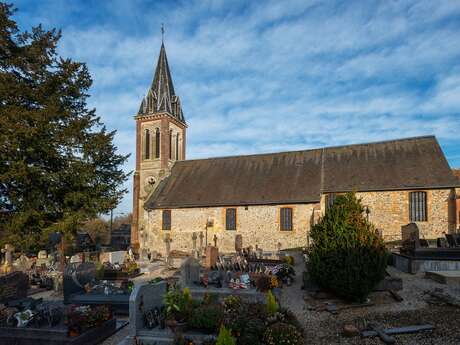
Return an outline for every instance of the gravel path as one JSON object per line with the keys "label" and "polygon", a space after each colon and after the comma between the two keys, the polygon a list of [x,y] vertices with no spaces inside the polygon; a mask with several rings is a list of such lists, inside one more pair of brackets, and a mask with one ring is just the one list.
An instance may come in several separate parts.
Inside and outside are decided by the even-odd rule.
{"label": "gravel path", "polygon": [[[431,324],[436,327],[434,331],[415,334],[396,336],[397,344],[407,345],[440,344],[460,344],[460,308],[443,305],[436,305],[428,304],[426,292],[439,288],[459,298],[460,294],[459,289],[449,287],[424,278],[423,274],[413,275],[402,273],[391,267],[387,268],[390,274],[403,279],[403,290],[398,293],[405,299],[401,302],[397,302],[386,292],[373,293],[368,297],[375,305],[371,306],[344,310],[335,315],[325,311],[310,310],[331,300],[325,299],[321,300],[312,298],[301,289],[302,283],[302,273],[305,268],[301,252],[291,254],[295,257],[296,280],[292,286],[283,288],[280,300],[282,306],[288,308],[294,312],[305,329],[305,344],[323,345],[344,344],[384,344],[377,338],[371,338],[363,339],[359,337],[347,338],[341,335],[344,324],[351,324],[363,330],[369,322],[375,322],[384,328],[426,324]],[[338,305],[344,302],[337,300],[333,301]]]}

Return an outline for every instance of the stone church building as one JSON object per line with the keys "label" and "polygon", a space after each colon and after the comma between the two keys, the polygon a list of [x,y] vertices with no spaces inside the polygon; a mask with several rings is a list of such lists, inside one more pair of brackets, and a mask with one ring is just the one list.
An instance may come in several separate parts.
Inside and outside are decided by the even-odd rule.
{"label": "stone church building", "polygon": [[310,228],[325,211],[337,194],[355,190],[365,207],[367,217],[381,232],[386,240],[401,239],[401,226],[413,222],[417,223],[423,238],[435,238],[456,230],[460,216],[460,180],[453,173],[435,137],[429,136],[363,144],[329,147],[301,151],[190,160],[186,160],[186,123],[179,98],[175,92],[164,45],[162,44],[152,84],[136,116],[136,165],[134,177],[132,243],[134,247],[164,253],[165,249],[164,238],[171,238],[171,249],[190,251],[192,247],[192,235],[202,232],[206,242],[212,244],[215,237],[221,251],[234,251],[235,235],[242,235],[244,246],[257,245],[265,250],[308,246]]}

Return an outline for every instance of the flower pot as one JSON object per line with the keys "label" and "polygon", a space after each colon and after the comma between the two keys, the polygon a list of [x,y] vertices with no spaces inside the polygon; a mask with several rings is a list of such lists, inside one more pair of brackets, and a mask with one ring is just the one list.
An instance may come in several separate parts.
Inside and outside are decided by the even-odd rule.
{"label": "flower pot", "polygon": [[173,333],[180,333],[186,330],[186,322],[180,322],[176,320],[166,320],[166,326],[170,328]]}

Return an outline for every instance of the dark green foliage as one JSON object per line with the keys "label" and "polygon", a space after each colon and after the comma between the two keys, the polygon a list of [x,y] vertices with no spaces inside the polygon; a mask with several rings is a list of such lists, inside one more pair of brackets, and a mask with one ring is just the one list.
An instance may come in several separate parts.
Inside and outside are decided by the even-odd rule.
{"label": "dark green foliage", "polygon": [[363,208],[360,202],[352,192],[336,197],[334,204],[326,213],[319,223],[313,226],[311,233],[313,243],[308,253],[309,257],[307,267],[312,279],[321,286],[346,299],[361,301],[371,292],[378,282],[384,278],[385,270],[387,263],[387,255],[383,240],[379,237],[374,228],[363,215]]}
{"label": "dark green foliage", "polygon": [[302,335],[295,327],[287,323],[277,322],[277,323],[270,325],[265,331],[263,339],[265,345],[300,345],[304,343]]}
{"label": "dark green foliage", "polygon": [[192,314],[188,322],[188,327],[202,331],[206,333],[210,333],[217,332],[219,328],[222,323],[224,316],[224,311],[222,306],[217,304],[204,304],[199,307],[193,310]]}
{"label": "dark green foliage", "polygon": [[220,328],[219,334],[217,340],[216,345],[236,345],[235,337],[234,339],[232,336],[230,330],[228,330],[223,324]]}
{"label": "dark green foliage", "polygon": [[256,319],[249,319],[245,324],[243,331],[240,336],[237,337],[237,345],[257,345],[262,344],[262,340],[266,326],[263,320],[255,318]]}
{"label": "dark green foliage", "polygon": [[232,330],[232,332],[236,338],[238,345],[256,345],[261,343],[264,331],[266,327],[266,322],[268,315],[267,306],[262,303],[241,303],[237,308],[235,303],[230,303],[231,307],[225,309],[224,323],[227,328]]}
{"label": "dark green foliage", "polygon": [[127,177],[121,168],[128,156],[118,155],[112,141],[116,132],[108,132],[93,109],[88,109],[86,104],[92,80],[85,64],[61,57],[56,53],[61,33],[55,30],[47,31],[40,26],[33,28],[31,32],[20,32],[12,16],[14,12],[13,7],[0,2],[0,215],[1,243],[10,242],[24,251],[35,250],[46,242],[48,232],[55,231],[65,232],[67,239],[71,239],[83,221],[108,211],[117,205],[126,191],[119,188]]}

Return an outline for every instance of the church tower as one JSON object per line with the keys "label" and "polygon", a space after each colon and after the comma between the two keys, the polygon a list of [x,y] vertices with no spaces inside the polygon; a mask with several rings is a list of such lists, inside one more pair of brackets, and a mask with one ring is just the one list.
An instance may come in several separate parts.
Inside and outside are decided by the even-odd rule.
{"label": "church tower", "polygon": [[144,234],[145,225],[144,214],[144,202],[157,187],[160,181],[169,174],[171,168],[175,161],[185,159],[186,145],[186,124],[181,107],[180,99],[175,93],[163,41],[152,84],[146,96],[142,101],[138,112],[135,117],[136,125],[136,164],[133,187],[133,215],[131,235],[131,244],[134,249],[138,250]]}

